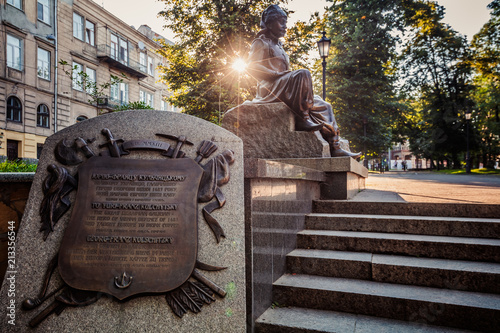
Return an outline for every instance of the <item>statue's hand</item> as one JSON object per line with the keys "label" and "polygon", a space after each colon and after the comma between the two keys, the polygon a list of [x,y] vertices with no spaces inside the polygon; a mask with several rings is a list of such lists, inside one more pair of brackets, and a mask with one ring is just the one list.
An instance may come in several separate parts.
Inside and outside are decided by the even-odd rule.
{"label": "statue's hand", "polygon": [[327,109],[327,107],[325,106],[313,106],[311,109],[311,111],[323,111]]}
{"label": "statue's hand", "polygon": [[277,72],[276,71],[276,75],[279,77],[291,72],[291,70],[285,70],[287,71]]}

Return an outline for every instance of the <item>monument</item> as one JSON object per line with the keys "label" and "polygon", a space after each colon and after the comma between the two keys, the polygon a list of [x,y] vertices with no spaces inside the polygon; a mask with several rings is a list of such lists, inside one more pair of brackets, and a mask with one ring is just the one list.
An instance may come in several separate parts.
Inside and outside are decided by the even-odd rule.
{"label": "monument", "polygon": [[309,71],[305,69],[290,71],[289,58],[283,48],[280,38],[284,36],[286,31],[287,15],[278,5],[271,5],[262,13],[261,30],[253,42],[248,59],[248,72],[258,80],[257,95],[252,101],[248,101],[226,112],[221,125],[243,139],[245,158],[271,159],[285,163],[311,168],[325,172],[327,180],[321,185],[321,199],[349,199],[365,187],[364,181],[369,171],[351,158],[358,158],[361,153],[353,153],[349,150],[348,143],[340,139],[340,132],[331,105],[313,93],[312,79]]}
{"label": "monument", "polygon": [[180,332],[221,332],[230,327],[232,332],[246,331],[245,312],[243,166],[242,140],[222,128],[197,118],[177,113],[157,111],[124,111],[94,118],[65,129],[47,139],[32,188],[1,292],[1,325],[7,332],[99,330],[104,331],[135,331],[172,330]]}
{"label": "monument", "polygon": [[[283,119],[286,128],[287,117],[281,114],[288,113],[293,116],[295,123],[293,129],[296,131],[315,132],[320,143],[314,143],[315,139],[312,135],[301,135],[302,139],[307,141],[306,146],[311,146],[313,152],[309,153],[306,149],[291,153],[296,156],[300,154],[304,157],[326,157],[322,148],[324,139],[329,145],[329,157],[359,157],[361,153],[353,153],[342,148],[340,144],[340,132],[331,105],[313,93],[313,89],[311,73],[306,69],[290,70],[289,56],[284,51],[280,38],[286,34],[287,14],[277,5],[271,5],[262,14],[260,25],[262,30],[257,34],[257,38],[253,41],[248,59],[248,73],[258,80],[256,98],[228,111],[225,117],[230,118],[225,121],[225,127],[249,136],[247,125],[252,123],[256,114],[269,119],[259,124],[265,128],[275,128],[277,136],[269,145],[260,145],[262,151],[273,149],[273,145],[284,139],[281,132],[282,126],[276,126],[276,117],[269,113],[279,113],[279,118]],[[281,109],[265,113],[261,109],[263,105],[267,105],[271,103],[278,103],[282,105]],[[262,137],[260,129],[252,127],[255,137]],[[289,136],[295,138],[297,134],[290,133]],[[240,132],[240,124],[246,129]],[[292,139],[292,144],[297,143]],[[281,157],[274,154],[275,158]],[[291,145],[290,149],[296,148]]]}

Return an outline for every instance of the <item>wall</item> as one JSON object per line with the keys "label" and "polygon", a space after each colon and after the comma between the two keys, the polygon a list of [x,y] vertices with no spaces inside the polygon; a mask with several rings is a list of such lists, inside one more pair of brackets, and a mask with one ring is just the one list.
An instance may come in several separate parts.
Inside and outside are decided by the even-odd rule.
{"label": "wall", "polygon": [[247,323],[251,332],[255,321],[272,303],[272,283],[286,272],[286,255],[296,248],[296,233],[304,228],[305,214],[312,212],[312,200],[319,199],[320,194],[319,183],[324,181],[324,173],[315,170],[283,163],[256,159],[245,159],[245,215],[247,302]]}

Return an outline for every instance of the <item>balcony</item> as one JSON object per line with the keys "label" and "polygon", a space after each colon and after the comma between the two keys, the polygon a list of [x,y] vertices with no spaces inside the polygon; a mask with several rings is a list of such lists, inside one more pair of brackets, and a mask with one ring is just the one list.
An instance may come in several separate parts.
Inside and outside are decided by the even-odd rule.
{"label": "balcony", "polygon": [[116,108],[126,104],[128,104],[124,102],[114,98],[106,96],[102,96],[97,98],[95,103],[91,103],[96,107],[101,110],[101,114],[107,112],[103,110],[106,110],[109,112],[114,111]]}
{"label": "balcony", "polygon": [[123,72],[130,75],[134,76],[140,79],[147,77],[147,74],[141,71],[141,67],[139,63],[135,61],[130,59],[124,60],[116,49],[112,49],[109,45],[102,44],[97,47],[97,55],[98,59],[107,63],[111,66],[118,69]]}

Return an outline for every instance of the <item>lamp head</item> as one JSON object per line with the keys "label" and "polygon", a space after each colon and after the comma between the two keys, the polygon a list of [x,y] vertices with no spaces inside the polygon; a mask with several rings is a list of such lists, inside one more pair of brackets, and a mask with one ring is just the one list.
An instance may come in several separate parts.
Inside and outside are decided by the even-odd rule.
{"label": "lamp head", "polygon": [[317,42],[320,56],[324,59],[328,57],[330,45],[331,43],[331,39],[327,38],[326,37],[326,33],[324,30],[322,33],[323,35],[319,41]]}

